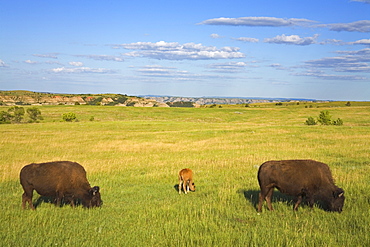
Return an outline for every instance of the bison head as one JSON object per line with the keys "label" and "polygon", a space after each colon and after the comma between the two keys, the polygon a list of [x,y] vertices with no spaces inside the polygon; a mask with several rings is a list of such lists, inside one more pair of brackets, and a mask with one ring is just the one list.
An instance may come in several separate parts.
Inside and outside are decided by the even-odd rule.
{"label": "bison head", "polygon": [[193,191],[194,193],[195,189],[195,185],[192,181],[191,183],[190,181],[189,186],[190,191]]}
{"label": "bison head", "polygon": [[341,212],[343,208],[344,204],[345,197],[344,196],[344,190],[340,188],[337,188],[333,193],[333,197],[330,206],[330,211]]}
{"label": "bison head", "polygon": [[89,200],[84,206],[88,208],[93,207],[100,207],[103,203],[102,199],[101,201],[101,196],[99,190],[101,189],[97,186],[92,187],[94,188],[89,189],[88,194],[89,192]]}

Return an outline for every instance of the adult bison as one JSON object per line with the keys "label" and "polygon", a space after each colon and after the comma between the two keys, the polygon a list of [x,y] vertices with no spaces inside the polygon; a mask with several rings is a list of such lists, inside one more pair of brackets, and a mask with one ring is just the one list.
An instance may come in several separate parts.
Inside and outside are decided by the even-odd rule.
{"label": "adult bison", "polygon": [[23,188],[24,192],[22,196],[22,206],[24,210],[26,207],[26,202],[28,202],[30,208],[35,210],[35,208],[32,202],[33,190],[35,190],[42,196],[52,197],[56,199],[56,205],[60,205],[62,199],[71,202],[71,205],[74,206],[74,200],[81,200],[82,205],[87,208],[94,207],[98,207],[102,205],[102,202],[98,186],[91,187],[86,177],[86,171],[80,164],[68,161],[55,161],[57,162],[37,163],[39,164],[34,163],[24,166],[20,172],[20,182]]}
{"label": "adult bison", "polygon": [[271,203],[271,198],[275,187],[282,193],[296,197],[296,202],[293,209],[296,210],[301,202],[305,198],[312,209],[315,201],[319,200],[325,203],[326,209],[329,211],[341,212],[344,204],[344,190],[335,186],[330,169],[327,164],[312,160],[282,160],[280,161],[267,161],[260,166],[258,173],[258,180],[261,191],[259,195],[258,212],[262,212],[262,205],[265,198],[269,210],[273,210]]}
{"label": "adult bison", "polygon": [[181,193],[181,189],[183,189],[184,193],[187,194],[187,192],[191,191],[195,191],[195,186],[193,180],[193,173],[191,169],[187,168],[180,170],[179,175],[179,181],[178,190],[180,195]]}

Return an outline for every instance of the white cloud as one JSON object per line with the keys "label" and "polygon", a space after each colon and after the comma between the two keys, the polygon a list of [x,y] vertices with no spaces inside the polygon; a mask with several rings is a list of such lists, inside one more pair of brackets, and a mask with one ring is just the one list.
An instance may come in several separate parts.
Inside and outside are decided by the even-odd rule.
{"label": "white cloud", "polygon": [[140,68],[136,71],[142,76],[150,78],[150,81],[153,82],[153,78],[157,78],[158,80],[170,82],[172,83],[178,81],[208,81],[214,79],[234,79],[237,77],[231,76],[203,74],[196,74],[183,70],[179,70],[173,67],[166,67],[158,65],[148,65]]}
{"label": "white cloud", "polygon": [[83,65],[83,63],[81,62],[69,62],[70,65],[78,67],[82,67]]}
{"label": "white cloud", "polygon": [[351,0],[354,2],[361,2],[365,3],[370,4],[370,0]]}
{"label": "white cloud", "polygon": [[44,58],[50,58],[55,59],[59,58],[56,56],[60,53],[49,53],[47,54],[33,54],[33,56]]}
{"label": "white cloud", "polygon": [[358,45],[356,44],[361,45],[370,45],[370,39],[362,39],[354,42],[350,42],[350,44],[353,44]]}
{"label": "white cloud", "polygon": [[7,65],[4,61],[0,59],[0,67],[7,67]]}
{"label": "white cloud", "polygon": [[[328,79],[355,80],[368,80],[370,79],[363,76],[357,75],[348,75],[332,74],[335,73],[370,73],[370,48],[360,50],[356,51],[337,51],[336,53],[345,55],[330,57],[325,57],[321,59],[306,61],[305,66],[308,72],[297,74],[300,75],[313,76]],[[331,71],[330,74],[325,73],[321,70],[326,70]]]}
{"label": "white cloud", "polygon": [[234,39],[240,41],[244,42],[248,42],[255,43],[259,42],[259,39],[246,37],[238,37],[240,38],[236,38]]}
{"label": "white cloud", "polygon": [[95,68],[83,67],[71,68],[62,67],[58,68],[55,68],[50,70],[51,72],[58,73],[113,73],[114,71],[108,69],[100,68]]}
{"label": "white cloud", "polygon": [[29,60],[27,60],[23,62],[26,62],[24,63],[31,64],[37,64],[40,62]]}
{"label": "white cloud", "polygon": [[316,43],[316,40],[318,36],[316,33],[313,37],[309,37],[301,38],[301,37],[297,35],[293,35],[287,36],[284,34],[283,35],[279,35],[273,38],[268,38],[264,39],[264,42],[269,43],[282,44],[301,45],[308,45]]}
{"label": "white cloud", "polygon": [[278,63],[273,63],[275,64],[271,64],[268,66],[274,68],[278,70],[283,70],[290,71],[291,69],[292,68],[285,67],[282,65]]}
{"label": "white cloud", "polygon": [[358,80],[368,80],[368,78],[360,76],[354,75],[342,75],[332,74],[328,74],[322,71],[308,71],[304,73],[296,73],[293,75],[302,76],[307,76],[314,77],[319,79],[330,80],[347,80],[351,81]]}
{"label": "white cloud", "polygon": [[220,25],[243,26],[254,26],[252,27],[259,26],[269,27],[292,26],[300,26],[315,22],[307,19],[301,19],[293,18],[287,19],[287,18],[265,17],[250,17],[230,18],[226,18],[222,17],[220,18],[208,19],[198,24],[201,25]]}
{"label": "white cloud", "polygon": [[218,34],[213,33],[213,34],[210,35],[211,38],[216,39],[222,38],[223,37]]}
{"label": "white cloud", "polygon": [[154,77],[174,77],[178,79],[182,79],[183,80],[189,77],[190,75],[188,71],[180,70],[176,70],[176,68],[170,67],[165,67],[158,65],[147,65],[137,70],[139,73],[145,76]]}
{"label": "white cloud", "polygon": [[128,44],[115,45],[114,47],[118,47],[131,50],[137,50],[132,52],[126,53],[123,55],[134,57],[147,57],[156,59],[179,60],[196,60],[219,59],[242,58],[246,57],[243,53],[239,52],[240,49],[236,47],[223,47],[219,49],[213,46],[203,46],[202,44],[190,43],[180,44],[176,42],[168,42],[160,41],[155,43],[147,42],[140,42]]}
{"label": "white cloud", "polygon": [[335,45],[345,45],[346,43],[341,40],[333,39],[327,39],[319,43],[322,45],[330,44]]}
{"label": "white cloud", "polygon": [[318,25],[318,27],[326,27],[333,31],[338,31],[359,32],[363,32],[365,33],[370,32],[370,20],[360,20],[362,21],[358,21],[350,23],[342,23],[328,24]]}
{"label": "white cloud", "polygon": [[213,72],[228,73],[235,73],[242,72],[246,69],[245,68],[249,66],[247,63],[243,62],[230,62],[226,63],[217,63],[208,65],[207,68],[211,69]]}
{"label": "white cloud", "polygon": [[123,62],[124,60],[123,58],[119,56],[103,55],[76,55],[76,57],[82,57],[96,60],[103,61],[110,61]]}

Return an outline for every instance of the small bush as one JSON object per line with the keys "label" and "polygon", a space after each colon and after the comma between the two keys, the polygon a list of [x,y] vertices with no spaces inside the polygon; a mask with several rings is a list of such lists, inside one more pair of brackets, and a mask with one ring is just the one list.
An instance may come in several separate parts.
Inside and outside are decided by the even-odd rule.
{"label": "small bush", "polygon": [[332,123],[331,116],[329,112],[330,111],[324,110],[326,111],[321,111],[319,116],[318,118],[318,122],[319,122],[323,125],[331,125]]}
{"label": "small bush", "polygon": [[9,124],[11,123],[12,115],[9,113],[5,111],[1,111],[0,114],[0,124]]}
{"label": "small bush", "polygon": [[305,124],[308,125],[316,125],[317,124],[316,120],[312,117],[310,117],[306,120]]}
{"label": "small bush", "polygon": [[36,107],[30,107],[32,108],[28,108],[27,111],[28,114],[30,119],[29,122],[30,123],[37,123],[39,119],[40,120],[43,120],[43,117],[41,115],[41,111]]}
{"label": "small bush", "polygon": [[12,117],[13,121],[13,122],[18,123],[20,123],[22,120],[24,116],[25,112],[24,108],[22,107],[14,106],[10,108],[9,107],[8,111],[10,114],[13,113]]}
{"label": "small bush", "polygon": [[62,117],[63,121],[70,122],[77,120],[75,119],[77,118],[75,113],[70,112],[68,113],[64,113]]}
{"label": "small bush", "polygon": [[333,121],[333,125],[335,125],[339,126],[343,125],[343,120],[339,118],[337,120]]}
{"label": "small bush", "polygon": [[331,120],[331,116],[329,112],[330,111],[324,110],[326,111],[321,111],[318,117],[317,122],[313,117],[309,117],[306,121],[305,124],[308,125],[316,125],[318,122],[322,124],[320,125],[335,125],[339,126],[343,125],[343,120],[339,118],[338,119],[333,121]]}

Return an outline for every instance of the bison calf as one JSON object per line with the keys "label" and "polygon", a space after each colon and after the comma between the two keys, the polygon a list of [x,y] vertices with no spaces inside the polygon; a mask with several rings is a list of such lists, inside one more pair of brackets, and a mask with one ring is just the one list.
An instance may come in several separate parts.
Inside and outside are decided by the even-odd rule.
{"label": "bison calf", "polygon": [[193,173],[191,169],[185,168],[187,169],[182,169],[179,173],[179,183],[178,190],[180,195],[181,193],[181,189],[183,189],[184,193],[187,194],[187,192],[191,191],[195,191],[195,186],[193,180]]}
{"label": "bison calf", "polygon": [[81,200],[82,205],[87,208],[94,207],[98,207],[102,205],[102,202],[98,186],[91,187],[86,177],[86,171],[80,164],[68,161],[57,161],[55,162],[51,162],[35,164],[35,163],[24,166],[20,172],[20,182],[23,188],[24,192],[22,196],[22,206],[24,210],[26,207],[26,202],[28,202],[30,208],[35,210],[35,208],[32,202],[33,191],[35,190],[42,196],[52,197],[56,199],[56,205],[59,206],[62,199],[69,201],[73,207],[75,200]]}
{"label": "bison calf", "polygon": [[261,191],[259,194],[258,213],[262,211],[262,205],[264,200],[266,200],[269,210],[273,210],[271,203],[271,200],[274,188],[276,188],[282,193],[289,195],[294,196],[297,200],[294,206],[295,211],[305,197],[311,209],[317,199],[325,203],[328,211],[332,211],[341,212],[343,207],[345,198],[343,189],[337,187],[334,183],[330,169],[327,164],[312,160],[283,160],[281,161],[267,161],[260,166],[258,173],[258,180]]}

